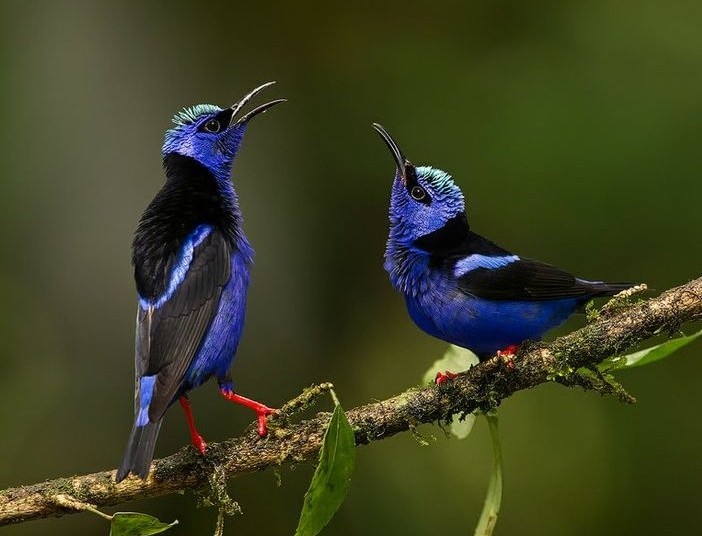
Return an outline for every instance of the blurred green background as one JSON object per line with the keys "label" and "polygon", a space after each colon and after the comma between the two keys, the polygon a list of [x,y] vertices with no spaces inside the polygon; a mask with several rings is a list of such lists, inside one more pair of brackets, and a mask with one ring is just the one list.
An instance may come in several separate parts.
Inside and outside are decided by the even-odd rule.
{"label": "blurred green background", "polygon": [[[381,267],[393,162],[369,122],[382,121],[414,162],[433,164],[451,172],[466,192],[472,227],[507,247],[591,277],[645,282],[660,291],[701,274],[700,209],[702,158],[702,4],[690,2],[536,2],[494,1],[410,3],[252,2],[4,2],[0,6],[2,142],[0,294],[5,302],[0,315],[0,488],[117,466],[132,421],[134,294],[129,247],[138,216],[161,185],[160,146],[171,116],[182,107],[204,101],[228,105],[256,85],[275,78],[280,83],[264,98],[284,96],[291,101],[252,123],[234,172],[250,238],[257,251],[245,335],[233,372],[240,392],[277,406],[314,381],[333,380],[346,407],[389,396],[413,384],[446,346],[415,329]],[[701,525],[700,343],[665,362],[621,375],[640,403],[632,408],[589,394],[550,385],[512,397],[500,408],[506,474],[503,509],[496,534],[578,535],[691,533]],[[361,449],[350,495],[326,535],[471,534],[480,510],[492,460],[486,428],[481,422],[468,441],[450,440],[435,426],[420,431],[437,439],[424,448],[408,433]],[[244,514],[228,521],[227,534],[292,534],[313,464],[281,470],[282,487],[272,472],[238,478],[229,486]],[[253,416],[220,400],[212,384],[192,394],[202,433],[212,442],[239,433]],[[121,506],[181,521],[174,535],[210,534],[216,517],[187,494]],[[83,514],[5,528],[3,535],[107,534],[104,520]],[[156,452],[166,456],[189,441],[184,421],[178,410],[169,412]]]}

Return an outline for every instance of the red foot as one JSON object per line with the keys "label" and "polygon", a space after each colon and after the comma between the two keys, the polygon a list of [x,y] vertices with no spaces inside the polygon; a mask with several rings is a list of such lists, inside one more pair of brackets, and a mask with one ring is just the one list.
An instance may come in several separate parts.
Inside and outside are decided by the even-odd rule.
{"label": "red foot", "polygon": [[497,351],[497,356],[501,358],[509,370],[514,370],[516,367],[513,358],[516,353],[519,349],[519,345],[510,345],[502,350]]}
{"label": "red foot", "polygon": [[519,345],[509,345],[504,349],[497,352],[497,356],[503,357],[516,354],[516,353],[519,349]]}
{"label": "red foot", "polygon": [[259,436],[264,437],[267,435],[267,416],[276,412],[276,410],[258,402],[239,395],[230,390],[224,389],[220,389],[220,392],[224,398],[231,402],[242,405],[251,409],[257,414],[258,426],[258,432]]}
{"label": "red foot", "polygon": [[207,444],[196,428],[189,400],[186,396],[181,396],[179,399],[180,404],[185,414],[191,437],[191,441],[194,448],[202,455],[204,455],[207,447]]}
{"label": "red foot", "polygon": [[438,372],[436,375],[435,379],[435,383],[436,385],[440,385],[449,380],[455,379],[458,375],[458,374],[448,371],[444,371],[446,372]]}

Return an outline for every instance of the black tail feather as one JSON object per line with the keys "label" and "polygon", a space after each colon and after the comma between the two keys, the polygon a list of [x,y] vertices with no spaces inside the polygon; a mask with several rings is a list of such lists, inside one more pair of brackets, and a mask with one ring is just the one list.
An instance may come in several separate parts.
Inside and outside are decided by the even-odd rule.
{"label": "black tail feather", "polygon": [[148,476],[149,471],[154,452],[156,441],[162,421],[154,423],[149,423],[144,426],[137,427],[136,423],[132,429],[122,461],[116,475],[116,482],[122,481],[130,472],[144,479]]}
{"label": "black tail feather", "polygon": [[636,286],[635,284],[627,283],[595,283],[593,290],[594,290],[593,297],[599,297],[612,296],[617,294],[620,292]]}

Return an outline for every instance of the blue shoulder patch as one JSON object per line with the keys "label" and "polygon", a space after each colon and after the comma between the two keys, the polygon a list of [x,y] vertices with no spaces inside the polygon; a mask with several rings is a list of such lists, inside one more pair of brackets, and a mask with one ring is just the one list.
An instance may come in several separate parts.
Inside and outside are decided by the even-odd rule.
{"label": "blue shoulder patch", "polygon": [[194,251],[213,230],[212,226],[204,224],[196,227],[190,235],[186,239],[181,249],[180,255],[172,270],[168,284],[165,291],[161,296],[154,300],[149,300],[139,296],[139,303],[141,308],[145,310],[151,307],[157,309],[171,298],[180,284],[184,281],[193,258]]}
{"label": "blue shoulder patch", "polygon": [[472,254],[458,261],[454,268],[454,277],[461,277],[469,272],[480,268],[491,269],[495,269],[503,267],[520,259],[518,255],[498,256],[489,256],[478,254]]}
{"label": "blue shoulder patch", "polygon": [[149,422],[148,412],[152,397],[156,378],[156,374],[151,376],[144,376],[140,379],[139,388],[139,398],[140,402],[139,407],[140,409],[136,421],[136,426],[140,427],[148,424]]}

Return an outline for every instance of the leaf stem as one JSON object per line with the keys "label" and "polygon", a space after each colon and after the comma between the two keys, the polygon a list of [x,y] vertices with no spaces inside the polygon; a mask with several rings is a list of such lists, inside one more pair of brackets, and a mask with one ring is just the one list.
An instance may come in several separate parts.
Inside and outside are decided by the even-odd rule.
{"label": "leaf stem", "polygon": [[475,536],[491,536],[497,521],[497,517],[500,510],[502,495],[503,478],[502,471],[502,456],[501,445],[499,436],[498,419],[495,414],[486,414],[485,417],[487,421],[490,434],[494,457],[493,464],[493,470],[486,495],[485,502],[475,532]]}
{"label": "leaf stem", "polygon": [[54,496],[53,497],[53,501],[58,505],[65,508],[69,508],[78,511],[87,511],[95,514],[109,521],[111,521],[113,517],[100,511],[93,505],[78,500],[70,495],[64,494],[59,494]]}
{"label": "leaf stem", "polygon": [[333,388],[330,388],[329,391],[335,405],[336,406],[340,406],[340,403],[338,398]]}

